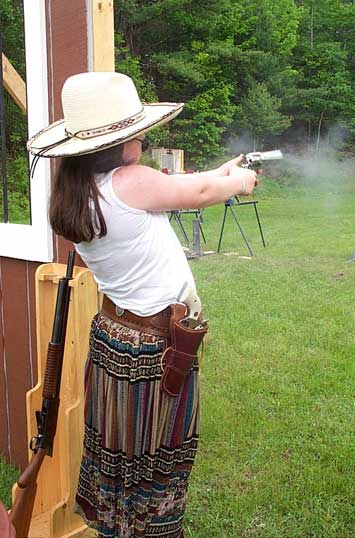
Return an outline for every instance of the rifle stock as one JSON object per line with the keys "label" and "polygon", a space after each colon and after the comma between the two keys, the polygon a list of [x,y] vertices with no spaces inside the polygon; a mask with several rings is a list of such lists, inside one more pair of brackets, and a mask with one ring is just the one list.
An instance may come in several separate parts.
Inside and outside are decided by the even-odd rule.
{"label": "rifle stock", "polygon": [[32,457],[30,463],[17,481],[18,489],[17,489],[15,501],[11,510],[9,517],[16,531],[16,538],[27,538],[29,531],[34,504],[37,490],[37,477],[44,459],[47,453],[45,449],[39,449]]}
{"label": "rifle stock", "polygon": [[9,515],[9,518],[16,530],[16,538],[27,538],[28,536],[37,488],[37,478],[44,459],[46,455],[52,456],[54,439],[56,431],[60,399],[59,398],[66,331],[70,297],[70,287],[69,283],[72,278],[74,265],[75,251],[71,251],[68,258],[66,276],[59,279],[52,335],[48,348],[44,378],[42,397],[42,411],[36,411],[36,415],[38,434],[30,440],[30,448],[34,453],[28,465],[17,482],[18,486],[14,503]]}

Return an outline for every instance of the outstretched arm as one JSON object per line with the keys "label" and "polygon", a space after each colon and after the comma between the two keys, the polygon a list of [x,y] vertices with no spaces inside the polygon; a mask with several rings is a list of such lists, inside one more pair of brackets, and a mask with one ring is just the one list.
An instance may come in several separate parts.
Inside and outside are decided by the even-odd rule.
{"label": "outstretched arm", "polygon": [[257,174],[253,171],[241,168],[236,164],[232,163],[229,168],[228,175],[224,175],[226,171],[221,169],[189,175],[173,175],[169,176],[146,166],[134,165],[121,168],[115,172],[113,179],[113,186],[117,197],[129,206],[149,211],[159,211],[179,209],[197,209],[220,203],[235,195],[249,195],[258,183]]}
{"label": "outstretched arm", "polygon": [[[216,169],[200,172],[200,173],[207,177],[213,177],[228,176],[232,167],[235,166],[240,166],[244,162],[245,158],[244,154],[240,154],[239,156],[232,159],[223,164]],[[190,177],[196,174],[183,174],[184,177]]]}

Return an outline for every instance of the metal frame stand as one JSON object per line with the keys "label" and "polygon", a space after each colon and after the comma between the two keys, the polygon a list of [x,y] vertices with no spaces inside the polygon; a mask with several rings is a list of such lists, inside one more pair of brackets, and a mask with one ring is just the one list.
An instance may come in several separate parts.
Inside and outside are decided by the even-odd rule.
{"label": "metal frame stand", "polygon": [[228,209],[229,209],[234,219],[251,256],[254,256],[251,246],[236,216],[233,206],[244,205],[253,205],[254,207],[258,225],[260,234],[264,248],[266,247],[266,245],[262,229],[261,224],[256,205],[259,201],[255,200],[240,201],[237,197],[228,199],[225,203],[225,208],[224,213],[220,235],[217,250],[219,254],[221,245],[225,223]]}
{"label": "metal frame stand", "polygon": [[179,210],[172,210],[171,212],[170,210],[169,222],[173,221],[172,220],[176,221],[177,225],[181,232],[188,246],[190,242],[182,222],[179,214]]}
{"label": "metal frame stand", "polygon": [[237,195],[236,197],[235,195],[236,204],[234,205],[241,205],[239,206],[248,205],[253,205],[254,207],[255,212],[257,221],[262,242],[264,249],[266,245],[261,225],[261,223],[258,212],[257,208],[258,200],[250,200],[240,201],[240,200]]}
{"label": "metal frame stand", "polygon": [[202,226],[201,220],[201,215],[199,210],[171,210],[169,218],[170,223],[173,219],[176,223],[181,232],[188,247],[190,244],[190,240],[187,234],[182,221],[181,216],[185,214],[194,214],[198,223],[201,235],[204,242],[206,245],[206,241]]}

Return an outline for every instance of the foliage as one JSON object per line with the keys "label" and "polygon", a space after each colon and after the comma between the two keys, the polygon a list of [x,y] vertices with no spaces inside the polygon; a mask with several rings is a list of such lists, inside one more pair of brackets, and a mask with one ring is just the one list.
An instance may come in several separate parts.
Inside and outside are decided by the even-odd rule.
{"label": "foliage", "polygon": [[341,124],[353,131],[354,110],[351,97],[353,92],[354,70],[353,58],[354,50],[353,30],[355,22],[355,5],[339,0],[325,0],[318,2],[311,0],[305,0],[299,3],[300,21],[300,29],[297,45],[294,51],[293,63],[299,75],[296,87],[290,91],[287,109],[299,120],[306,123],[311,134],[318,130],[319,134],[323,126],[329,129],[332,125]]}
{"label": "foliage", "polygon": [[260,149],[265,138],[269,135],[277,135],[283,132],[291,124],[291,118],[282,115],[279,111],[281,104],[281,100],[270,94],[265,84],[261,83],[257,83],[250,88],[248,94],[242,100],[239,109],[238,120],[238,128],[251,133],[254,141],[254,148],[258,147]]}
{"label": "foliage", "polygon": [[[185,160],[191,168],[202,168],[225,153],[225,146],[229,139],[243,140],[249,132],[257,146],[282,146],[299,141],[317,150],[323,140],[331,140],[334,132],[339,132],[350,150],[355,137],[355,105],[352,97],[355,79],[355,3],[351,0],[200,0],[122,0],[114,3],[115,17],[115,51],[116,69],[133,77],[142,100],[148,102],[161,101],[184,102],[185,107],[177,119],[148,133],[152,146],[179,147],[185,150]],[[21,0],[0,0],[0,15],[4,52],[25,79],[25,63],[23,29],[23,5]],[[10,158],[16,161],[23,151],[27,136],[26,119],[11,99],[6,95],[6,118],[7,142]],[[9,184],[17,185],[24,201],[28,194],[16,171],[14,178],[9,177]],[[25,167],[18,163],[23,173],[26,181]]]}
{"label": "foliage", "polygon": [[[134,77],[139,87],[162,100],[187,102],[179,118],[166,128],[165,145],[177,144],[186,150],[188,159],[200,167],[223,152],[224,140],[231,136],[241,137],[248,130],[261,140],[273,140],[275,135],[291,137],[302,128],[312,136],[318,137],[338,124],[350,132],[354,127],[354,111],[351,94],[354,77],[354,43],[352,30],[354,26],[355,8],[353,2],[338,0],[325,0],[320,3],[313,0],[225,0],[194,1],[160,0],[146,2],[136,0],[125,0],[115,4],[116,16],[116,28],[126,55],[138,70]],[[131,63],[130,72],[135,74]]]}
{"label": "foliage", "polygon": [[[21,2],[17,0],[0,0],[0,22],[3,52],[24,80],[26,80],[25,65],[24,24],[23,7]],[[27,137],[27,124],[25,116],[8,94],[5,94],[5,100],[7,145],[10,150],[13,146],[18,147],[25,144]]]}
{"label": "foliage", "polygon": [[[8,201],[9,221],[12,223],[30,223],[30,198],[28,174],[28,165],[27,154],[19,153],[16,155],[7,155],[7,191]],[[0,212],[0,220],[3,220],[3,208],[1,203]],[[2,185],[0,185],[0,200],[3,200],[3,194]]]}
{"label": "foliage", "polygon": [[12,487],[18,478],[20,473],[18,469],[11,465],[6,464],[3,457],[0,454],[0,499],[7,509],[11,509],[11,491]]}
{"label": "foliage", "polygon": [[230,101],[230,88],[224,85],[224,88],[212,88],[198,95],[185,105],[185,113],[183,118],[175,121],[172,129],[175,147],[184,146],[188,156],[192,156],[194,163],[199,167],[203,167],[210,158],[220,155],[223,149],[220,143],[221,137],[223,133],[232,121],[234,108]]}
{"label": "foliage", "polygon": [[13,65],[24,80],[25,78],[25,56],[24,33],[24,20],[22,0],[0,0],[0,21],[3,52],[11,61]]}
{"label": "foliage", "polygon": [[8,190],[11,192],[15,192],[15,191],[24,196],[29,197],[28,172],[28,162],[27,155],[23,153],[18,153],[18,154],[10,157],[7,162],[8,180]]}
{"label": "foliage", "polygon": [[[240,9],[233,8],[228,0],[220,2],[213,0],[206,2],[177,2],[163,0],[142,6],[136,2],[118,7],[123,19],[118,20],[127,43],[134,39],[134,56],[139,51],[143,60],[142,65],[146,78],[154,81],[158,97],[164,101],[186,102],[185,108],[179,119],[169,126],[170,135],[168,146],[179,144],[186,150],[188,159],[199,166],[204,165],[210,158],[223,152],[222,143],[222,135],[231,125],[235,108],[233,98],[235,83],[229,80],[231,74],[230,61],[233,50],[232,27],[240,19]],[[224,66],[229,72],[227,77]]]}
{"label": "foliage", "polygon": [[[30,218],[29,197],[29,190],[27,157],[24,152],[27,136],[27,125],[26,116],[5,91],[4,107],[5,111],[5,126],[7,153],[7,165],[8,201],[9,217],[11,222],[20,223],[28,223]],[[19,0],[0,0],[0,22],[3,52],[24,80],[26,81],[23,3]],[[3,202],[2,187],[0,193],[1,208],[0,212],[2,221]]]}

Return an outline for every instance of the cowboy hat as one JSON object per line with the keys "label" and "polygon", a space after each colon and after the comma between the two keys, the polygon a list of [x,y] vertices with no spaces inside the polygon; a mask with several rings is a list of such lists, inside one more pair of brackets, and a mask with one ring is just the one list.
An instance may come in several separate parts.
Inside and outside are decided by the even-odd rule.
{"label": "cowboy hat", "polygon": [[71,76],[66,80],[62,89],[62,102],[64,118],[53,123],[33,136],[27,143],[27,150],[38,157],[61,157],[92,153],[120,144],[169,121],[179,114],[183,107],[184,103],[162,103],[142,104],[132,79],[124,74],[112,72],[88,72]]}

